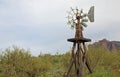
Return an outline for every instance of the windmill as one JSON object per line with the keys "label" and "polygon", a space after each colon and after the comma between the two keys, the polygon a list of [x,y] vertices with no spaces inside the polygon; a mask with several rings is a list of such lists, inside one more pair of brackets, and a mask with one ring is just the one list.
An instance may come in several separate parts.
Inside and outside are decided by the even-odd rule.
{"label": "windmill", "polygon": [[[91,7],[86,15],[86,13],[83,13],[83,9],[80,10],[78,8],[74,9],[71,7],[71,10],[68,12],[68,17],[67,18],[68,18],[68,22],[67,23],[68,25],[71,25],[71,28],[75,28],[76,27],[76,25],[79,16],[80,17],[80,24],[81,24],[82,28],[83,29],[83,27],[87,27],[87,24],[85,22],[88,22],[88,19],[89,19],[90,22],[94,22],[94,6]],[[87,18],[89,18],[87,19]]]}
{"label": "windmill", "polygon": [[77,7],[76,9],[71,8],[71,11],[68,12],[68,18],[67,16],[68,20],[68,24],[72,26],[70,27],[74,29],[74,27],[76,31],[75,34],[75,38],[71,38],[67,40],[70,42],[73,42],[73,46],[71,52],[71,58],[69,67],[67,72],[66,77],[70,77],[70,73],[73,65],[75,66],[75,73],[77,77],[85,77],[84,69],[85,65],[86,65],[90,73],[92,73],[92,70],[90,66],[90,63],[87,52],[87,49],[85,45],[85,42],[90,42],[91,40],[92,39],[85,38],[84,39],[83,34],[82,32],[84,27],[88,27],[87,26],[86,22],[91,21],[89,22],[94,22],[94,6],[92,6],[88,12],[87,14],[83,13],[83,12],[82,8],[80,11]]}

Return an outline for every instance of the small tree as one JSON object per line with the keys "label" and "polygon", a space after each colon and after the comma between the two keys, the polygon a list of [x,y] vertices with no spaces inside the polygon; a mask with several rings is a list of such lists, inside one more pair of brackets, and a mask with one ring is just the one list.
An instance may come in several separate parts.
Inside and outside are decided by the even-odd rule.
{"label": "small tree", "polygon": [[10,48],[7,48],[2,54],[0,60],[0,73],[1,77],[34,77],[39,76],[41,75],[49,69],[48,67],[49,63],[46,62],[41,59],[36,57],[32,57],[28,50],[21,49],[16,47],[15,48],[14,46],[12,51]]}

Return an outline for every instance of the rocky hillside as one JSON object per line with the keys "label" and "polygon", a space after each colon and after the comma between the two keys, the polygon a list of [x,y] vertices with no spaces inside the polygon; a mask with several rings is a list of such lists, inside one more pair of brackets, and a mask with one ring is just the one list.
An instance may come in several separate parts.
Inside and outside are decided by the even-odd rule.
{"label": "rocky hillside", "polygon": [[101,46],[108,49],[108,50],[112,51],[116,51],[120,50],[120,41],[110,41],[106,39],[102,39],[104,40],[101,40],[97,42],[96,42],[89,46],[95,46],[93,47]]}

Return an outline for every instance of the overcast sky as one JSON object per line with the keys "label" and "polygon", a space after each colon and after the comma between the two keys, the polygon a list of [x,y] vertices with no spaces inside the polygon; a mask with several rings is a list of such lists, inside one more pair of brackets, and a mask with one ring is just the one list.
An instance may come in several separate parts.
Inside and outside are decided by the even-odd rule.
{"label": "overcast sky", "polygon": [[67,12],[65,11],[69,11],[71,7],[75,8],[76,6],[81,9],[81,7],[86,14],[91,6],[95,6],[95,22],[93,23],[87,22],[88,26],[84,31],[84,36],[88,38],[92,39],[92,42],[105,38],[109,40],[116,40],[120,41],[120,15],[120,1],[118,0],[0,0],[0,49],[4,50],[5,48],[10,47],[13,45],[17,46],[21,48],[30,49],[32,54],[37,56],[40,52],[45,53],[51,53],[53,54],[57,52],[64,53],[70,50],[71,45],[73,44],[66,41],[68,40],[66,39],[74,37],[74,30],[69,29],[71,27],[66,24],[67,22]]}

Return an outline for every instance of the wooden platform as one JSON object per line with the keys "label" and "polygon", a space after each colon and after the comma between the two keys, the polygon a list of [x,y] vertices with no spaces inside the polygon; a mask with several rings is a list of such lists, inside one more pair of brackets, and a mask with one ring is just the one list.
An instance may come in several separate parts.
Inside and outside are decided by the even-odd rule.
{"label": "wooden platform", "polygon": [[91,40],[92,39],[84,38],[69,38],[71,39],[67,39],[67,41],[72,42],[77,42],[75,43],[82,42],[90,42]]}

